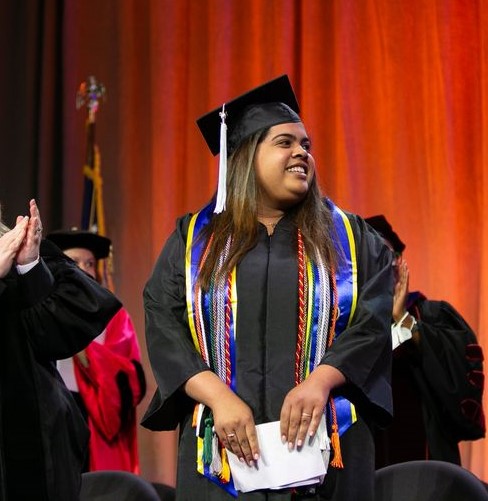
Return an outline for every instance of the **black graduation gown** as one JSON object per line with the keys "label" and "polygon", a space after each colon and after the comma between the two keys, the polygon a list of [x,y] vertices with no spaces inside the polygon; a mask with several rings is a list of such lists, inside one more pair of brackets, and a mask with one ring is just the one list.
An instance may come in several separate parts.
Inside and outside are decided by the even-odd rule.
{"label": "black graduation gown", "polygon": [[0,501],[34,500],[41,501],[69,501],[78,499],[81,480],[81,465],[86,453],[88,430],[81,414],[56,369],[55,360],[72,356],[88,345],[102,330],[120,307],[118,300],[81,270],[49,241],[41,244],[41,261],[25,275],[18,275],[14,269],[0,281],[0,310],[1,324],[0,347]]}
{"label": "black graduation gown", "polygon": [[473,331],[460,314],[448,302],[429,300],[420,292],[411,292],[408,299],[408,311],[417,319],[419,339],[418,347],[410,339],[395,350],[393,356],[392,386],[394,399],[394,418],[391,426],[377,433],[375,438],[377,454],[376,464],[378,468],[397,463],[414,460],[429,459],[461,464],[458,442],[462,440],[471,440],[483,437],[485,432],[485,420],[482,407],[483,379],[483,354]]}
{"label": "black graduation gown", "polygon": [[[279,420],[281,407],[286,394],[294,385],[294,364],[297,330],[297,283],[296,230],[289,219],[285,218],[280,221],[272,236],[268,237],[264,226],[260,227],[258,242],[237,267],[237,291],[238,305],[236,339],[236,392],[253,410],[256,423]],[[180,425],[180,434],[177,489],[178,499],[223,500],[233,498],[196,472],[196,448],[195,433],[191,426],[191,414],[195,405],[179,390],[183,383],[194,375],[208,368],[194,348],[188,324],[185,294],[185,246],[189,215],[178,220],[177,228],[164,247],[144,291],[147,345],[158,388],[142,423],[152,430],[168,430]],[[351,326],[342,333],[322,361],[337,368],[346,376],[348,383],[340,392],[358,404],[358,414],[369,420],[385,423],[389,420],[392,407],[389,378],[391,355],[390,324],[392,301],[392,280],[391,255],[380,239],[368,231],[363,221],[349,215],[357,245],[359,297],[355,316]],[[239,499],[290,499],[290,492],[259,492],[239,494]]]}

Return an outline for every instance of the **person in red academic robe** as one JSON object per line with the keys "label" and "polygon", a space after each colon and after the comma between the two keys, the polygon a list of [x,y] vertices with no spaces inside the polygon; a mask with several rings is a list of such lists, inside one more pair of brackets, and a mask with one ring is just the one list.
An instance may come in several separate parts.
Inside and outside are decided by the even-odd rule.
{"label": "person in red academic robe", "polygon": [[[88,470],[123,470],[139,474],[136,419],[136,407],[145,394],[145,379],[140,360],[140,351],[136,333],[127,309],[121,308],[108,324],[106,329],[84,350],[71,359],[60,361],[60,371],[68,386],[78,396],[77,400],[84,410],[87,417],[90,433]],[[97,261],[108,256],[111,243],[108,238],[90,232],[75,230],[53,232],[46,237],[54,242],[86,272],[96,278]]]}

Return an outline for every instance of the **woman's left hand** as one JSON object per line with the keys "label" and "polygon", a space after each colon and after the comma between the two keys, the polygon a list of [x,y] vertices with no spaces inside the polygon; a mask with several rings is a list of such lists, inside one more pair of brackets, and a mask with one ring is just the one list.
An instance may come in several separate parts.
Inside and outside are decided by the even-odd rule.
{"label": "woman's left hand", "polygon": [[[36,203],[34,199],[32,199],[29,204],[30,216],[25,237],[20,247],[16,257],[16,264],[21,265],[29,264],[39,258],[39,250],[42,237],[42,224],[39,211]],[[21,218],[19,215],[18,223]]]}
{"label": "woman's left hand", "polygon": [[331,366],[325,365],[319,365],[304,381],[289,391],[285,399],[281,410],[280,425],[282,440],[288,442],[289,449],[293,449],[295,445],[299,448],[304,444],[306,437],[313,437],[318,429],[330,392],[334,388],[345,382],[345,378],[340,371]]}

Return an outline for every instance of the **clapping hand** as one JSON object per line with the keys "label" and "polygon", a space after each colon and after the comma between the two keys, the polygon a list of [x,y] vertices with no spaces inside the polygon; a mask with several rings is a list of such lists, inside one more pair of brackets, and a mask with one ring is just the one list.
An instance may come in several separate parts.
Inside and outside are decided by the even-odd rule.
{"label": "clapping hand", "polygon": [[393,307],[393,311],[392,315],[395,322],[398,322],[402,318],[406,311],[406,305],[409,289],[409,272],[408,267],[406,261],[402,260],[398,264],[398,274],[394,290]]}
{"label": "clapping hand", "polygon": [[30,216],[18,216],[15,227],[0,237],[0,278],[3,278],[10,270],[14,262],[18,264],[27,264],[36,260],[39,256],[39,248],[42,235],[42,226],[39,212],[35,201],[31,199],[29,208],[30,212]]}
{"label": "clapping hand", "polygon": [[[42,238],[42,225],[39,211],[36,202],[32,199],[29,205],[30,213],[30,217],[28,220],[27,230],[23,241],[16,256],[16,263],[19,265],[23,265],[28,264],[38,259],[40,243]],[[19,216],[17,219],[17,224],[23,219]]]}

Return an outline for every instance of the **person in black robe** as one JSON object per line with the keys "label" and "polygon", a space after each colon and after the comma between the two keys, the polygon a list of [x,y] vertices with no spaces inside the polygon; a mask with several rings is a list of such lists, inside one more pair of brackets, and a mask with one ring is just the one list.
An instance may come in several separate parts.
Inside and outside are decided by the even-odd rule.
{"label": "person in black robe", "polygon": [[[226,154],[221,153],[221,171],[228,176],[209,205],[197,214],[183,216],[165,245],[144,291],[148,352],[158,388],[141,424],[152,430],[180,429],[177,482],[177,500],[227,500],[235,497],[252,500],[331,499],[373,500],[374,449],[371,426],[388,424],[392,409],[390,382],[391,347],[389,321],[392,303],[392,252],[359,216],[342,212],[329,200],[321,200],[309,138],[298,114],[298,105],[286,75],[247,93],[197,121],[213,154],[219,153],[219,121],[224,116],[228,130],[228,173],[225,166]],[[208,474],[209,457],[205,456],[207,432],[211,425],[219,444],[253,468],[261,460],[255,425],[279,420],[282,439],[300,450],[308,436],[313,436],[325,411],[330,436],[337,438],[335,412],[342,397],[354,405],[353,423],[333,443],[332,459],[323,484],[299,488],[263,489],[245,493],[228,489],[225,467]],[[313,334],[311,343],[324,344],[309,373],[301,374],[303,310],[325,319],[314,326],[326,335],[326,344]],[[304,306],[303,282],[316,293]],[[304,262],[317,278],[309,281],[303,272]],[[203,443],[203,460],[197,463],[197,444]],[[195,413],[195,404],[205,404],[201,417]]]}
{"label": "person in black robe", "polygon": [[2,224],[0,228],[0,313],[2,321],[0,340],[0,501],[35,500],[43,501],[78,500],[81,483],[81,468],[87,452],[88,429],[78,408],[56,369],[56,360],[72,356],[90,343],[102,330],[121,305],[112,294],[83,272],[52,243],[41,240],[42,232],[41,220],[35,201],[30,201],[30,216],[18,217],[16,226],[10,230]]}
{"label": "person in black robe", "polygon": [[475,440],[485,436],[485,419],[482,406],[484,380],[483,365],[483,354],[474,332],[455,308],[447,302],[430,300],[419,291],[409,291],[409,270],[402,254],[406,247],[383,214],[365,218],[367,222],[382,236],[395,253],[397,270],[392,319],[392,345],[393,349],[392,384],[394,407],[394,417],[391,425],[375,434],[377,468],[408,461],[430,459],[449,462],[460,465],[461,461],[458,443],[462,440]]}

